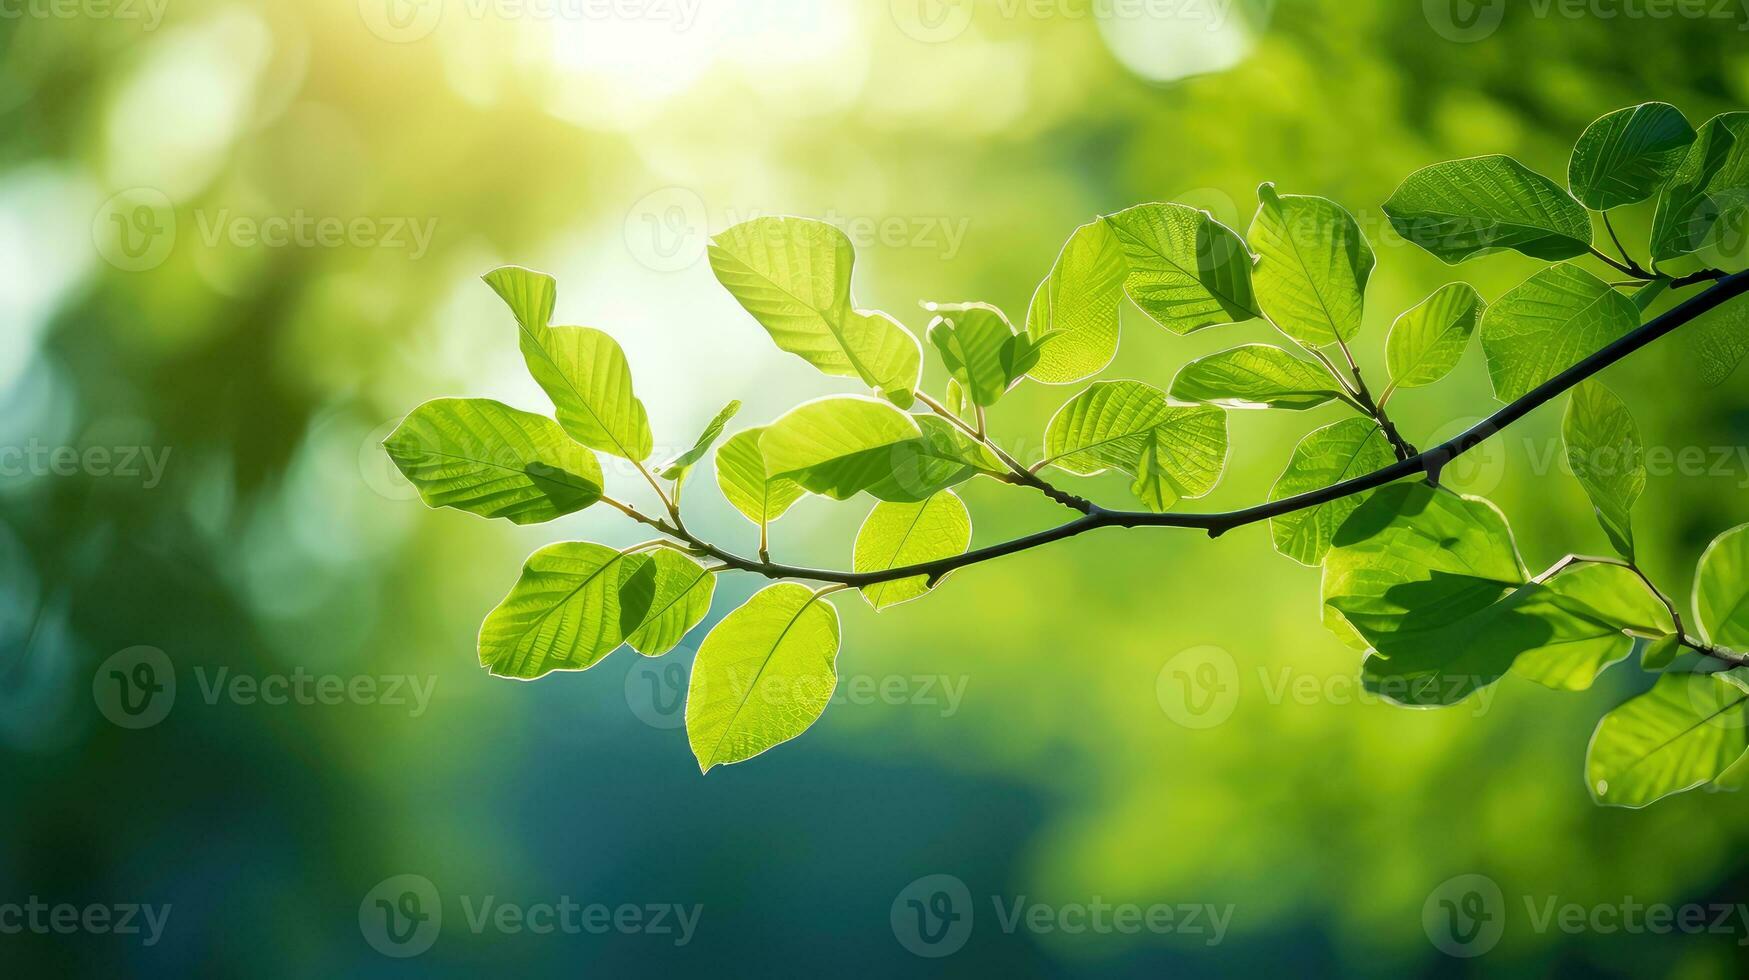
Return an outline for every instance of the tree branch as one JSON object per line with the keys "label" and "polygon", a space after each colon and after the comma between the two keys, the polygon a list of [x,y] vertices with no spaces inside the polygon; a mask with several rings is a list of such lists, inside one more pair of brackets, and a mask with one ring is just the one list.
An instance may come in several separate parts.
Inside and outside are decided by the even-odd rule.
{"label": "tree branch", "polygon": [[775,579],[800,579],[857,588],[918,576],[934,581],[955,570],[1038,548],[1103,528],[1171,527],[1201,530],[1216,538],[1234,529],[1322,505],[1409,478],[1436,478],[1445,466],[1558,396],[1724,303],[1749,292],[1749,271],[1730,275],[1699,273],[1679,281],[1685,284],[1717,279],[1716,285],[1609,344],[1451,440],[1379,470],[1329,487],[1234,511],[1219,513],[1165,513],[1109,510],[1090,503],[1081,517],[1056,527],[949,558],[879,571],[855,572],[802,567],[746,558],[715,546],[669,523],[640,514],[635,508],[607,498],[602,499],[634,519],[683,541],[690,551],[717,559],[727,567]]}

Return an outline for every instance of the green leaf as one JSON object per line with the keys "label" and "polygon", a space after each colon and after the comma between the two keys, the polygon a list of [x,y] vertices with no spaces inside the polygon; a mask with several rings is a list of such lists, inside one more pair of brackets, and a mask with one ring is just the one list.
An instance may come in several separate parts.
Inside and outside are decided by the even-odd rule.
{"label": "green leaf", "polygon": [[1664,673],[1649,691],[1624,703],[1602,718],[1587,750],[1586,780],[1594,800],[1601,804],[1637,808],[1711,782],[1742,757],[1749,744],[1749,694],[1719,674]]}
{"label": "green leaf", "polygon": [[742,408],[740,400],[731,400],[712,420],[698,438],[693,447],[663,466],[660,472],[660,477],[682,484],[692,468],[706,456],[724,430],[727,424]]}
{"label": "green leaf", "polygon": [[1413,388],[1434,384],[1457,367],[1487,306],[1473,287],[1462,283],[1453,283],[1440,288],[1421,303],[1403,314],[1394,322],[1387,340],[1387,362],[1393,385],[1399,388]]}
{"label": "green leaf", "polygon": [[1310,348],[1348,341],[1360,331],[1367,282],[1377,260],[1353,216],[1335,202],[1319,197],[1277,194],[1274,184],[1266,183],[1259,188],[1260,207],[1249,232],[1249,240],[1259,256],[1253,275],[1256,297],[1264,313],[1288,336]]}
{"label": "green leaf", "polygon": [[1126,268],[1123,252],[1105,220],[1096,220],[1078,228],[1067,242],[1047,277],[1039,284],[1029,307],[1025,333],[1036,342],[1042,342],[1048,335],[1057,334],[1042,350],[1038,361],[1028,374],[1046,384],[1070,384],[1096,374],[1109,364],[1118,348],[1120,303]]}
{"label": "green leaf", "polygon": [[[969,512],[959,497],[950,491],[945,491],[918,503],[878,503],[860,528],[854,544],[853,569],[860,573],[884,571],[965,554],[971,541],[972,527]],[[872,585],[861,589],[864,598],[878,611],[925,595],[934,585],[924,575]]]}
{"label": "green leaf", "polygon": [[1225,466],[1228,444],[1225,412],[1218,408],[1171,405],[1165,393],[1138,381],[1098,382],[1066,403],[1048,424],[1045,440],[1047,461],[1069,472],[1087,477],[1114,468],[1137,479],[1132,489],[1153,511],[1164,512],[1180,499],[1204,496],[1215,487]]}
{"label": "green leaf", "polygon": [[1504,155],[1491,155],[1431,165],[1409,176],[1383,207],[1396,232],[1449,264],[1508,249],[1550,262],[1585,255],[1592,243],[1591,217],[1582,205],[1556,183]]}
{"label": "green leaf", "polygon": [[602,331],[581,327],[550,327],[541,317],[551,317],[556,289],[551,277],[519,267],[503,267],[488,274],[484,280],[505,300],[519,323],[521,349],[530,372],[556,406],[558,423],[577,441],[593,449],[638,462],[648,457],[654,445],[644,404],[634,396],[630,367],[619,344]]}
{"label": "green leaf", "polygon": [[1619,565],[1580,564],[1551,579],[1527,580],[1504,518],[1486,500],[1460,497],[1419,484],[1400,484],[1378,491],[1342,527],[1325,561],[1324,592],[1326,605],[1340,613],[1374,649],[1362,671],[1367,688],[1401,704],[1425,707],[1454,704],[1510,671],[1551,687],[1575,691],[1589,687],[1599,672],[1631,654],[1635,635],[1659,635],[1674,628],[1664,607],[1633,572]]}
{"label": "green leaf", "polygon": [[933,416],[914,417],[922,433],[919,439],[897,445],[893,448],[891,473],[865,488],[870,495],[884,501],[915,502],[927,499],[980,473],[1001,474],[1008,471],[988,450],[976,443],[946,420]]}
{"label": "green leaf", "polygon": [[1749,206],[1749,111],[1719,115],[1705,123],[1659,198],[1651,238],[1653,260],[1666,261],[1701,250],[1714,240],[1721,227],[1731,227],[1725,219],[1742,215],[1742,209]]}
{"label": "green leaf", "polygon": [[1674,629],[1667,610],[1635,573],[1618,565],[1583,564],[1564,571],[1546,584],[1527,586],[1501,604],[1514,616],[1534,616],[1538,627],[1549,633],[1535,646],[1518,654],[1510,672],[1556,690],[1587,690],[1604,669],[1631,656],[1635,635],[1661,634]]}
{"label": "green leaf", "polygon": [[1643,444],[1636,424],[1624,403],[1601,383],[1591,379],[1574,390],[1563,421],[1563,435],[1569,464],[1593,505],[1599,521],[1616,550],[1631,561],[1635,555],[1631,510],[1646,488],[1647,480]]}
{"label": "green leaf", "polygon": [[1611,112],[1592,123],[1577,142],[1569,167],[1569,186],[1581,203],[1592,210],[1603,211],[1648,200],[1664,186],[1685,156],[1697,134],[1679,109],[1666,103],[1652,102]]}
{"label": "green leaf", "polygon": [[755,524],[766,525],[778,519],[805,494],[805,490],[791,479],[768,476],[766,462],[760,443],[766,427],[754,427],[736,434],[728,439],[717,453],[716,471],[719,487],[730,504]]}
{"label": "green leaf", "polygon": [[978,468],[967,459],[967,451],[942,420],[920,420],[872,399],[848,396],[821,399],[797,407],[769,426],[759,440],[769,475],[791,479],[808,491],[844,501],[864,491],[886,501],[919,501],[973,476]]}
{"label": "green leaf", "polygon": [[840,647],[839,619],[835,608],[805,587],[790,582],[768,586],[722,620],[705,639],[694,662],[685,712],[688,740],[703,773],[716,766],[744,761],[801,734],[822,715],[838,682],[834,664]]}
{"label": "green leaf", "polygon": [[504,266],[489,273],[482,278],[501,298],[511,310],[519,325],[526,330],[539,330],[549,326],[556,304],[556,282],[551,276],[518,266]]}
{"label": "green leaf", "polygon": [[1702,384],[1716,387],[1729,378],[1749,353],[1749,300],[1740,297],[1709,311],[1682,328],[1685,348]]}
{"label": "green leaf", "polygon": [[603,474],[593,453],[572,441],[554,421],[489,400],[448,398],[431,401],[415,409],[384,443],[385,450],[429,506],[454,508],[489,518],[503,518],[522,525],[545,522],[580,510],[598,501],[603,489]]}
{"label": "green leaf", "polygon": [[708,259],[718,280],[767,331],[780,349],[797,355],[827,375],[857,378],[902,407],[909,407],[920,375],[921,351],[917,339],[887,314],[853,309],[851,286],[854,250],[848,236],[828,223],[803,218],[769,217],[741,223],[712,238]]}
{"label": "green leaf", "polygon": [[949,379],[945,391],[944,406],[949,412],[962,421],[970,423],[975,413],[963,386],[956,380]]}
{"label": "green leaf", "polygon": [[939,313],[928,328],[928,339],[938,352],[949,373],[974,404],[986,407],[993,405],[1037,363],[1041,352],[1026,335],[1018,334],[1000,309],[984,304],[958,304],[933,307]]}
{"label": "green leaf", "polygon": [[627,636],[627,643],[644,656],[659,656],[671,650],[708,614],[714,592],[715,576],[697,562],[676,550],[664,547],[650,553],[650,561],[634,577],[640,590],[635,600],[630,599],[632,579],[621,588],[622,601],[633,608],[640,607],[648,609],[639,626]]}
{"label": "green leaf", "polygon": [[1180,336],[1211,326],[1245,321],[1259,317],[1251,279],[1252,257],[1238,233],[1217,221],[1207,212],[1176,204],[1145,204],[1106,217],[1127,264],[1123,290],[1146,315]]}
{"label": "green leaf", "polygon": [[[1269,499],[1275,501],[1324,488],[1384,468],[1395,461],[1394,451],[1376,423],[1366,418],[1349,418],[1311,432],[1298,444],[1288,464],[1271,491]],[[1363,492],[1270,519],[1270,526],[1275,549],[1284,556],[1307,566],[1318,566],[1323,560],[1339,528],[1372,492]]]}
{"label": "green leaf", "polygon": [[1709,642],[1740,652],[1749,652],[1749,525],[1743,525],[1722,534],[1709,545],[1699,564],[1695,592],[1696,615]]}
{"label": "green leaf", "polygon": [[1323,369],[1272,345],[1254,344],[1226,350],[1194,360],[1181,369],[1171,385],[1170,396],[1179,401],[1238,409],[1276,408],[1294,410],[1312,409],[1344,397],[1332,379]]}
{"label": "green leaf", "polygon": [[1634,329],[1640,322],[1634,303],[1595,276],[1569,263],[1543,269],[1488,308],[1481,322],[1482,343],[1497,398],[1504,402],[1514,401]]}
{"label": "green leaf", "polygon": [[541,549],[531,556],[510,595],[484,620],[479,639],[480,661],[494,675],[530,680],[556,670],[582,670],[591,667],[617,648],[644,620],[652,592],[634,584],[622,601],[622,586],[653,560],[646,554],[627,555],[597,543],[567,542]]}
{"label": "green leaf", "polygon": [[1683,649],[1681,635],[1674,633],[1669,633],[1655,640],[1648,642],[1643,651],[1641,661],[1643,670],[1655,672],[1664,670],[1672,665]]}
{"label": "green leaf", "polygon": [[1486,500],[1462,497],[1417,483],[1384,487],[1363,503],[1340,528],[1324,560],[1323,597],[1325,605],[1339,613],[1377,651],[1366,663],[1368,687],[1402,704],[1427,705],[1453,704],[1502,676],[1520,651],[1535,645],[1534,638],[1512,636],[1509,629],[1489,629],[1498,603],[1527,580],[1504,517]]}

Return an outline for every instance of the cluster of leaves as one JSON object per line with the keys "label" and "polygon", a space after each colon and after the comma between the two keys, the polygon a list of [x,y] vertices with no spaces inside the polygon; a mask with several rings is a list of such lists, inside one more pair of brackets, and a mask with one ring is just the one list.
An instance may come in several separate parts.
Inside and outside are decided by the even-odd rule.
{"label": "cluster of leaves", "polygon": [[[1506,249],[1553,263],[1490,305],[1466,283],[1445,285],[1396,319],[1384,344],[1389,383],[1375,398],[1353,354],[1376,256],[1355,218],[1334,201],[1261,187],[1257,214],[1244,236],[1200,209],[1146,203],[1078,227],[1035,292],[1021,327],[988,303],[928,304],[927,348],[892,316],[853,303],[851,242],[830,224],[797,218],[758,218],[715,237],[708,254],[714,275],[780,348],[878,395],[825,397],[722,439],[740,405],[727,405],[685,454],[652,465],[653,437],[620,346],[597,329],[551,325],[557,289],[549,276],[509,266],[485,277],[514,314],[528,368],[556,407],[551,419],[482,399],[441,399],[417,408],[384,445],[428,503],[527,525],[604,503],[663,533],[662,539],[624,550],[567,542],[538,551],[480,632],[480,661],[495,674],[525,679],[592,666],[623,643],[646,656],[664,655],[709,614],[717,573],[743,570],[778,580],[722,619],[700,645],[687,695],[686,730],[701,769],[745,760],[801,733],[821,715],[835,686],[840,624],[830,596],[856,587],[876,610],[924,596],[969,554],[972,519],[954,487],[979,476],[1043,492],[1091,520],[1122,516],[1046,483],[1047,467],[1078,476],[1121,471],[1147,515],[1160,515],[1215,488],[1227,463],[1229,410],[1343,408],[1349,416],[1310,432],[1293,451],[1269,499],[1295,502],[1270,518],[1276,550],[1322,572],[1326,626],[1365,653],[1363,674],[1370,688],[1406,706],[1451,705],[1510,672],[1559,689],[1582,690],[1639,644],[1657,685],[1604,718],[1591,749],[1587,777],[1598,800],[1632,806],[1715,779],[1749,750],[1749,667],[1708,674],[1700,665],[1741,665],[1749,648],[1749,527],[1721,536],[1700,563],[1696,634],[1635,562],[1631,509],[1647,483],[1640,436],[1623,402],[1592,380],[1575,391],[1564,423],[1568,452],[1617,557],[1568,557],[1537,576],[1524,567],[1504,516],[1488,502],[1439,489],[1436,477],[1327,498],[1317,492],[1417,455],[1386,413],[1394,395],[1447,377],[1478,335],[1498,399],[1520,399],[1633,330],[1664,291],[1722,276],[1749,190],[1749,114],[1720,115],[1696,132],[1674,107],[1653,103],[1605,115],[1580,138],[1565,187],[1499,155],[1437,164],[1411,176],[1384,207],[1396,232],[1450,264]],[[1166,390],[1137,380],[1097,380],[1068,399],[1045,427],[1042,458],[1023,465],[990,440],[986,415],[1019,383],[1078,384],[1104,371],[1116,354],[1125,304],[1177,335],[1263,319],[1282,341],[1238,346],[1186,364]],[[772,564],[768,528],[805,495],[876,501],[856,537],[848,573]],[[688,474],[715,451],[715,478],[726,499],[759,529],[757,559],[721,549],[688,532],[679,505]],[[1594,245],[1593,214],[1657,199],[1648,270],[1623,250],[1619,262]],[[1749,328],[1737,303],[1694,325],[1719,379],[1749,352]],[[605,495],[597,451],[630,461],[666,510],[655,517]],[[939,400],[921,388],[925,348],[934,351],[949,378]],[[1589,255],[1629,280],[1611,283],[1573,263]]]}

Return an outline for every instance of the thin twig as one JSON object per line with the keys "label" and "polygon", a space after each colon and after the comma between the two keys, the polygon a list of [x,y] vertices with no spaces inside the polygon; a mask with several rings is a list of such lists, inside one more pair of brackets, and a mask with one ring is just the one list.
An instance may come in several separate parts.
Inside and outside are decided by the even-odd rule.
{"label": "thin twig", "polygon": [[1606,210],[1602,215],[1602,220],[1607,232],[1633,275],[1643,278],[1651,278],[1629,252],[1616,232]]}

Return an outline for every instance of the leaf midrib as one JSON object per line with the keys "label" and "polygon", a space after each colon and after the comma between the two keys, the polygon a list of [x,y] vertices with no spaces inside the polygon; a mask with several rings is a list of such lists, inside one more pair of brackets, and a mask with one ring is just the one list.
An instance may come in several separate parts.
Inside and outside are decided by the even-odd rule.
{"label": "leaf midrib", "polygon": [[809,599],[801,606],[786,624],[768,650],[746,691],[731,713],[710,753],[711,765],[723,764],[719,756],[721,746],[753,693],[757,688],[759,681],[786,637],[805,612],[821,599],[817,593],[810,593]]}

